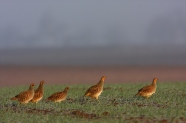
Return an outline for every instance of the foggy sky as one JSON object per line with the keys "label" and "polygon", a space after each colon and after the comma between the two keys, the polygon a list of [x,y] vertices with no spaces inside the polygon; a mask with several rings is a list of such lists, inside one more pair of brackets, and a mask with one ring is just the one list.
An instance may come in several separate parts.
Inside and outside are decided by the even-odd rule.
{"label": "foggy sky", "polygon": [[[162,0],[150,1],[146,0],[140,1],[111,1],[107,0],[103,1],[53,1],[46,0],[40,1],[32,1],[10,0],[8,1],[0,1],[0,48],[25,47],[29,46],[34,47],[50,47],[69,45],[104,45],[118,43],[125,44],[126,42],[139,44],[141,43],[150,42],[152,38],[161,37],[154,40],[167,40],[172,39],[171,34],[175,34],[175,40],[172,40],[182,45],[185,41],[186,28],[185,24],[186,16],[186,1],[182,0],[169,0],[160,1]],[[167,21],[171,24],[164,26],[165,30],[163,33],[173,29],[177,31],[168,32],[167,37],[158,34],[159,30],[153,30],[154,27],[164,25]],[[161,20],[166,20],[166,22],[161,22]],[[182,21],[183,25],[178,25]],[[174,25],[170,29],[171,25]]]}

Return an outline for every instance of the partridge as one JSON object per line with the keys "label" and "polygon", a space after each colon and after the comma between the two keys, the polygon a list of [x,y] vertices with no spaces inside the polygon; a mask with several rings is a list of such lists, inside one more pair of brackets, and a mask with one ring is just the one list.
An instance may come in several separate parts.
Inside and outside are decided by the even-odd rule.
{"label": "partridge", "polygon": [[32,101],[31,99],[30,102],[35,103],[39,102],[43,97],[44,90],[43,85],[44,85],[44,81],[42,80],[40,83],[39,87],[35,90],[35,93],[33,99],[32,97]]}
{"label": "partridge", "polygon": [[60,92],[57,92],[48,97],[47,100],[49,100],[55,102],[55,103],[58,102],[64,101],[66,99],[69,88],[70,87],[67,87],[63,90],[65,91]]}
{"label": "partridge", "polygon": [[26,91],[24,91],[14,97],[13,97],[9,100],[16,100],[20,102],[22,104],[27,104],[34,96],[34,84],[30,84],[30,86],[28,90]]}
{"label": "partridge", "polygon": [[147,98],[148,98],[153,94],[156,92],[156,87],[157,89],[156,84],[156,83],[158,79],[156,78],[154,78],[151,84],[151,85],[146,86],[142,88],[139,90],[138,91],[138,92],[135,96],[139,95],[140,96]]}
{"label": "partridge", "polygon": [[86,92],[83,97],[86,96],[88,96],[94,99],[97,99],[98,101],[98,98],[102,92],[103,91],[104,81],[106,78],[106,76],[102,76],[100,80],[97,84],[90,87]]}

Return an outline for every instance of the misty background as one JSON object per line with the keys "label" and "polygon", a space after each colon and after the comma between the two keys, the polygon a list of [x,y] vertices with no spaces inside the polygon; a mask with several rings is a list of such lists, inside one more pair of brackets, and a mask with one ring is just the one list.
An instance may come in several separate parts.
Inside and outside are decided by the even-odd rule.
{"label": "misty background", "polygon": [[159,0],[153,1],[109,1],[111,0],[103,1],[50,1],[46,0],[42,1],[24,1],[18,0],[16,1],[10,0],[8,1],[0,1],[0,65],[81,65],[186,65],[186,1],[180,0],[174,1],[176,0],[163,1]]}

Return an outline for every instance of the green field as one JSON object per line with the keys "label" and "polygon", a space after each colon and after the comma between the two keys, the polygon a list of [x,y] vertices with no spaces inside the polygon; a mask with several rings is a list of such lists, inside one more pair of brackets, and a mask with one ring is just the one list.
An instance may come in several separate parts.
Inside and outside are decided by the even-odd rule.
{"label": "green field", "polygon": [[99,101],[93,100],[87,97],[83,99],[82,97],[86,90],[91,85],[69,85],[70,89],[69,91],[67,100],[63,102],[59,103],[47,102],[45,99],[51,94],[58,91],[62,91],[67,85],[44,85],[44,99],[37,104],[37,105],[30,103],[26,105],[20,105],[18,102],[9,100],[9,99],[17,94],[22,91],[27,90],[28,86],[14,87],[10,87],[0,88],[0,122],[5,123],[25,123],[29,122],[34,123],[36,122],[41,123],[51,122],[58,123],[65,122],[63,123],[80,122],[82,123],[87,122],[104,123],[135,122],[174,122],[186,122],[186,83],[182,82],[168,83],[167,82],[161,83],[157,82],[157,90],[155,94],[151,97],[147,99],[140,97],[133,97],[137,92],[137,90],[150,83],[137,83],[115,84],[109,84],[105,83],[104,90],[100,97],[99,96]]}

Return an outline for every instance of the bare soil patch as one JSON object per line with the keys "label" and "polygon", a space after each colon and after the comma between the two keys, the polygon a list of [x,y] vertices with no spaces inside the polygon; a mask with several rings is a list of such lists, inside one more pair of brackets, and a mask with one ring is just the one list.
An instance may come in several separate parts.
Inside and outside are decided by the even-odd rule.
{"label": "bare soil patch", "polygon": [[[136,116],[138,117],[128,116],[127,117],[126,112],[121,113],[121,117],[120,115],[116,116],[111,114],[111,113],[107,111],[103,111],[99,114],[94,113],[90,112],[87,112],[83,110],[75,109],[64,109],[57,111],[51,108],[49,109],[30,108],[28,108],[25,106],[20,107],[17,105],[3,105],[5,106],[1,106],[1,108],[3,107],[4,110],[10,111],[10,110],[17,113],[23,112],[31,114],[45,115],[50,114],[50,115],[67,116],[79,118],[88,119],[94,120],[104,118],[111,119],[109,118],[116,119],[123,119],[125,121],[136,122],[140,122],[149,123],[154,122],[167,123],[171,121],[172,122],[185,122],[186,120],[186,118],[182,117],[174,117],[170,119],[162,118],[151,117],[143,116]],[[139,108],[142,107],[144,106],[139,106]],[[73,104],[75,102],[74,100]],[[68,101],[70,100],[69,98]],[[68,102],[71,103],[73,102]]]}

